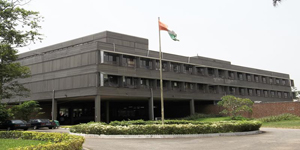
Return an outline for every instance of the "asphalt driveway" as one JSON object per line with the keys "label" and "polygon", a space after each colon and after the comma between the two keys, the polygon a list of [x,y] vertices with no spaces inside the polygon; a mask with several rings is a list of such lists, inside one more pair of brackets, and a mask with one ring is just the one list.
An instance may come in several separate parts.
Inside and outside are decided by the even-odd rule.
{"label": "asphalt driveway", "polygon": [[213,137],[189,138],[163,139],[110,139],[90,138],[86,138],[84,145],[84,147],[93,150],[201,150],[264,150],[300,150],[300,129],[286,129],[264,128],[260,129],[265,133],[255,135],[239,136]]}

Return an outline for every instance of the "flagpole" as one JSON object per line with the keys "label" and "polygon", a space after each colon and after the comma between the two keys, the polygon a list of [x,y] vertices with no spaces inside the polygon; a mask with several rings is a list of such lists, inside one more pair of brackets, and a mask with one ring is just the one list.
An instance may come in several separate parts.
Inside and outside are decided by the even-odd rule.
{"label": "flagpole", "polygon": [[158,18],[159,34],[159,58],[160,64],[159,62],[160,66],[160,82],[161,98],[161,113],[162,125],[164,125],[164,104],[163,91],[163,87],[162,72],[162,58],[161,45],[161,41],[160,26],[159,24],[160,18],[159,16]]}

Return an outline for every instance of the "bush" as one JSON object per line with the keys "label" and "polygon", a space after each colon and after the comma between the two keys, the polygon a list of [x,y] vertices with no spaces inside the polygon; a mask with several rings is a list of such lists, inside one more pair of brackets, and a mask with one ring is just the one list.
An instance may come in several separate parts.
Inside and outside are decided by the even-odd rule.
{"label": "bush", "polygon": [[[71,132],[89,134],[95,134],[102,135],[100,134],[111,135],[134,135],[157,134],[195,134],[216,133],[237,132],[250,131],[259,130],[262,123],[258,121],[227,121],[225,122],[220,122],[196,124],[168,124],[164,125],[158,124],[154,124],[132,125],[114,126],[110,125],[96,124],[98,123],[90,124],[84,124],[76,125],[71,128]],[[148,121],[139,120],[133,123],[143,123]],[[122,121],[123,124],[126,121]]]}
{"label": "bush", "polygon": [[300,117],[292,114],[280,114],[282,115],[274,116],[265,117],[257,119],[258,120],[262,122],[275,122],[285,120],[291,120],[297,118],[298,118]]}
{"label": "bush", "polygon": [[34,140],[47,141],[50,143],[48,144],[44,144],[32,146],[23,147],[13,148],[13,150],[51,150],[55,149],[64,150],[77,150],[82,149],[82,145],[84,141],[84,138],[80,136],[71,135],[64,133],[66,134],[58,133],[45,133],[41,132],[19,131],[0,131],[0,138],[4,138],[19,139]]}
{"label": "bush", "polygon": [[[158,124],[162,124],[162,122],[160,121],[152,121],[136,120],[123,121],[125,120],[121,121],[113,121],[109,123],[109,125],[116,126],[122,126],[137,125],[141,125]],[[185,120],[165,120],[164,124],[206,124],[208,123],[199,122],[201,121]]]}
{"label": "bush", "polygon": [[180,119],[185,120],[196,120],[200,118],[209,118],[216,117],[220,117],[223,115],[210,114],[206,114],[196,113],[193,115],[188,116]]}

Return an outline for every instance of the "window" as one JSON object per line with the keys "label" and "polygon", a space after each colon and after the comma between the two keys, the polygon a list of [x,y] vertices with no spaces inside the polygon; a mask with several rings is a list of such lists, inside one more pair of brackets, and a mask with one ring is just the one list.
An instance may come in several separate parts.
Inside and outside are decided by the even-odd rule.
{"label": "window", "polygon": [[150,87],[150,83],[149,79],[147,79],[141,78],[140,82],[141,88],[149,88]]}
{"label": "window", "polygon": [[268,97],[268,92],[269,91],[265,90],[262,92],[264,93],[264,97]]}
{"label": "window", "polygon": [[178,82],[174,81],[172,81],[172,90],[179,90],[179,86]]}
{"label": "window", "polygon": [[186,89],[187,91],[191,91],[195,88],[194,87],[193,83],[185,83],[185,85],[184,89]]}
{"label": "window", "polygon": [[276,77],[276,84],[279,85],[280,83],[280,79],[277,79]]}
{"label": "window", "polygon": [[123,65],[129,67],[135,67],[135,57],[131,56],[125,56],[124,54],[123,59]]}
{"label": "window", "polygon": [[277,94],[280,99],[282,96],[282,92],[279,92],[278,90]]}
{"label": "window", "polygon": [[243,88],[239,88],[239,91],[240,95],[245,95],[245,89]]}
{"label": "window", "polygon": [[104,86],[113,87],[119,87],[119,85],[118,78],[120,77],[112,75],[108,75],[104,74],[103,76],[104,82]]}
{"label": "window", "polygon": [[249,96],[253,95],[253,90],[252,89],[248,89],[248,95],[251,95]]}
{"label": "window", "polygon": [[228,71],[228,78],[230,79],[234,79],[234,72],[230,71]]}
{"label": "window", "polygon": [[263,76],[262,78],[262,82],[265,83],[267,83],[267,81],[266,77]]}
{"label": "window", "polygon": [[205,85],[203,84],[199,84],[197,85],[200,92],[205,92]]}
{"label": "window", "polygon": [[214,76],[215,72],[215,69],[213,68],[208,68],[208,75],[210,76]]}
{"label": "window", "polygon": [[271,93],[271,97],[275,97],[275,92],[273,91],[269,92]]}
{"label": "window", "polygon": [[141,68],[152,69],[152,61],[149,59],[141,58],[140,61],[140,66]]}
{"label": "window", "polygon": [[110,53],[104,52],[104,63],[109,64],[111,64],[118,65],[119,61],[119,55],[117,54]]}
{"label": "window", "polygon": [[282,79],[282,85],[286,85],[286,80],[284,79]]}
{"label": "window", "polygon": [[183,69],[184,73],[192,74],[193,70],[193,66],[189,65],[184,65],[184,71]]}
{"label": "window", "polygon": [[257,96],[261,96],[261,90],[256,90],[256,94]]}
{"label": "window", "polygon": [[230,87],[229,90],[230,95],[231,94],[235,94],[236,88],[234,87]]}
{"label": "window", "polygon": [[224,70],[220,70],[219,68],[218,73],[220,74],[218,74],[220,78],[225,78],[225,71]]}
{"label": "window", "polygon": [[250,74],[246,74],[247,80],[247,81],[251,81],[251,75]]}
{"label": "window", "polygon": [[137,78],[129,77],[125,77],[125,87],[132,88],[136,88],[137,82]]}
{"label": "window", "polygon": [[271,84],[273,84],[273,78],[269,78],[270,85]]}
{"label": "window", "polygon": [[209,93],[217,93],[216,88],[216,86],[209,86]]}
{"label": "window", "polygon": [[180,68],[179,64],[175,63],[171,63],[171,68],[173,72],[178,73],[180,72]]}
{"label": "window", "polygon": [[204,76],[205,74],[205,68],[199,67],[197,69],[197,73],[200,75]]}
{"label": "window", "polygon": [[288,98],[288,93],[286,92],[284,92],[284,98]]}
{"label": "window", "polygon": [[243,80],[243,73],[238,73],[240,72],[237,73],[238,77],[239,80]]}
{"label": "window", "polygon": [[254,78],[255,82],[259,82],[259,76],[255,75],[254,74]]}

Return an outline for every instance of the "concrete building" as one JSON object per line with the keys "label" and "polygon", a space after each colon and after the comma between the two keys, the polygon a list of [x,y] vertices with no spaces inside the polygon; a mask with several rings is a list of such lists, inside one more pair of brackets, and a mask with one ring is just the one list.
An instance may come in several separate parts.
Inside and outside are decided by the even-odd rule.
{"label": "concrete building", "polygon": [[[20,80],[25,86],[31,90],[31,96],[27,98],[17,98],[9,102],[33,100],[39,101],[45,112],[46,117],[51,118],[52,97],[54,100],[54,117],[58,119],[63,124],[71,124],[92,121],[107,121],[129,119],[144,119],[146,120],[161,116],[160,110],[159,55],[158,51],[149,50],[147,39],[107,31],[99,33],[57,44],[25,53],[19,55],[18,62],[30,68],[33,77]],[[227,61],[208,58],[198,56],[192,57],[181,56],[167,53],[163,53],[163,80],[165,104],[165,118],[177,118],[200,112],[202,108],[209,104],[215,104],[224,95],[228,94],[240,97],[249,98],[254,101],[267,102],[273,102],[292,101],[291,87],[293,83],[288,74],[274,72],[250,68],[234,65]]]}

